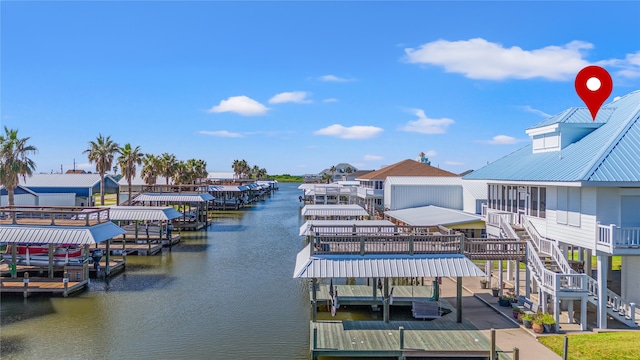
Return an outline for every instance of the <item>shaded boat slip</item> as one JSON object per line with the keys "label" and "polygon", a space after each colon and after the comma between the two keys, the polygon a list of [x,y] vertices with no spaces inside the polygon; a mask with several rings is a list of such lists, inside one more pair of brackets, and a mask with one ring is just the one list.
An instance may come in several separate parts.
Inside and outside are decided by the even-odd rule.
{"label": "shaded boat slip", "polygon": [[[376,298],[373,297],[373,288],[369,285],[334,285],[334,288],[338,290],[340,304],[345,305],[349,305],[353,304],[360,305],[366,304],[371,305],[383,305],[383,295],[381,291],[376,291]],[[412,301],[426,301],[433,296],[433,286],[429,285],[421,286],[393,285],[393,305],[411,305]],[[317,300],[319,305],[330,300],[329,285],[320,285],[317,292]],[[310,297],[312,296],[310,289]]]}

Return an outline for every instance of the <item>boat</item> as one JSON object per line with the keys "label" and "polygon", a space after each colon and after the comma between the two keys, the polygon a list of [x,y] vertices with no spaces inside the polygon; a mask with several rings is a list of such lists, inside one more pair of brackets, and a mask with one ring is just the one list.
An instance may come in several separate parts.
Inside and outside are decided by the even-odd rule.
{"label": "boat", "polygon": [[[16,248],[16,262],[18,265],[37,266],[49,266],[49,245],[18,245]],[[57,246],[54,248],[53,261],[53,265],[57,267],[68,265],[81,265],[84,260],[82,252],[82,248],[74,246]],[[5,262],[12,262],[12,245],[7,245],[6,252],[2,256]]]}

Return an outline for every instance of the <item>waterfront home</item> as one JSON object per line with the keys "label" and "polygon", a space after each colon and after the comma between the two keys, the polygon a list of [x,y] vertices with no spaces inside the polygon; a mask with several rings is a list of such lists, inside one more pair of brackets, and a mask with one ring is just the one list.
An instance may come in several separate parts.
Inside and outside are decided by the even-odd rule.
{"label": "waterfront home", "polygon": [[338,182],[336,183],[327,184],[309,183],[304,183],[297,187],[303,191],[303,195],[301,195],[300,200],[307,204],[323,204],[327,205],[336,204],[350,204],[355,202],[356,187],[350,185],[346,186]]}
{"label": "waterfront home", "polygon": [[[93,195],[100,193],[100,174],[35,174],[26,178],[19,177],[20,185],[38,194],[58,194],[58,197],[53,197],[44,203],[40,203],[37,205],[66,206],[90,206],[94,205]],[[104,189],[105,194],[117,194],[119,190],[119,185],[111,176],[105,176]],[[68,194],[74,194],[72,203]]]}
{"label": "waterfront home", "polygon": [[[74,206],[76,202],[76,193],[37,193],[23,186],[18,185],[14,190],[14,205],[21,206]],[[8,190],[2,185],[0,185],[0,206],[4,206],[8,205]]]}
{"label": "waterfront home", "polygon": [[[361,205],[372,215],[377,211],[382,212],[384,209],[383,205],[384,195],[384,184],[386,179],[391,176],[422,176],[445,177],[457,177],[456,174],[413,160],[407,159],[385,167],[379,170],[367,173],[355,179],[361,182],[357,192],[357,202]],[[421,204],[425,206],[430,204]]]}
{"label": "waterfront home", "polygon": [[[636,305],[640,300],[640,176],[640,91],[634,91],[602,107],[594,121],[587,108],[570,108],[525,130],[532,140],[526,146],[464,177],[468,179],[488,181],[488,203],[486,207],[487,231],[490,236],[497,237],[514,234],[528,241],[530,252],[527,263],[533,285],[527,284],[526,291],[533,287],[543,305],[549,302],[557,319],[562,301],[571,313],[574,302],[579,301],[584,315],[587,303],[597,308],[598,328],[607,328],[608,319],[613,319],[636,328]],[[612,281],[612,256],[621,256],[620,281]],[[592,272],[591,255],[597,257],[597,271]],[[586,330],[585,317],[581,317],[582,325]]]}

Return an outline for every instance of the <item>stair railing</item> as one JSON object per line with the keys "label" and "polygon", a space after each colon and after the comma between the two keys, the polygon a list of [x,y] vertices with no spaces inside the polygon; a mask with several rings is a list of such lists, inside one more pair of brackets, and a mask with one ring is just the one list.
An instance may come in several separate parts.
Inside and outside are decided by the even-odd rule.
{"label": "stair railing", "polygon": [[539,252],[552,258],[560,268],[563,274],[576,274],[577,272],[572,269],[564,255],[559,248],[556,241],[546,238],[540,235],[528,216],[522,216],[522,222],[525,229],[539,250]]}

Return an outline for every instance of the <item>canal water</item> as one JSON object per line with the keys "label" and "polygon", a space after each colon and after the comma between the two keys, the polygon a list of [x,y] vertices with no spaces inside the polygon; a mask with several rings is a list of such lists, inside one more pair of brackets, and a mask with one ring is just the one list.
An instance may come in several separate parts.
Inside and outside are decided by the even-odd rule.
{"label": "canal water", "polygon": [[109,280],[92,280],[89,290],[69,298],[31,297],[24,301],[21,297],[1,299],[0,342],[2,359],[309,359],[309,327],[310,313],[308,287],[304,281],[292,278],[296,255],[304,244],[297,232],[301,223],[298,184],[284,184],[271,197],[250,209],[220,215],[206,232],[183,233],[182,242],[160,255],[147,257],[128,256],[126,271]]}

